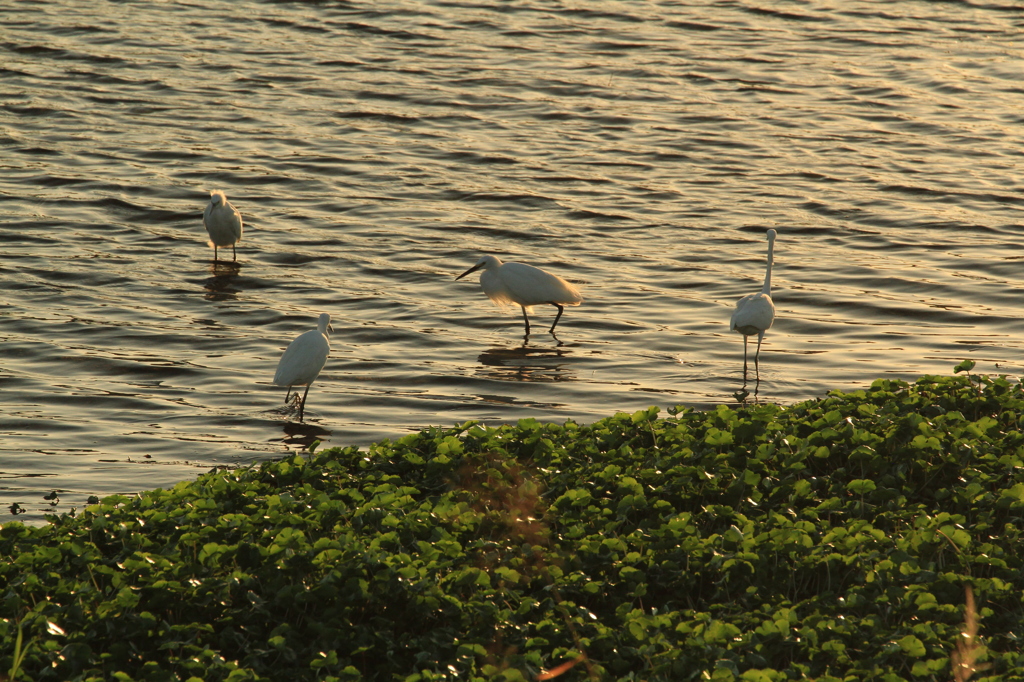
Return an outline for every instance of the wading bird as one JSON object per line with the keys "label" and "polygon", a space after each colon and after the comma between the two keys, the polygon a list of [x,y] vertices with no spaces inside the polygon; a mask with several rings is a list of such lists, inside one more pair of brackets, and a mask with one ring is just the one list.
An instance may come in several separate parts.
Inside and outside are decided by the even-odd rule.
{"label": "wading bird", "polygon": [[317,329],[304,332],[291,342],[280,359],[274,379],[276,385],[287,387],[285,402],[288,403],[292,387],[305,385],[306,388],[299,405],[299,422],[303,417],[304,407],[310,386],[317,377],[325,365],[330,349],[328,333],[333,330],[330,324],[331,316],[325,312],[319,316]]}
{"label": "wading bird", "polygon": [[737,303],[730,322],[731,329],[743,335],[744,343],[744,382],[746,382],[747,370],[747,338],[757,333],[758,339],[757,349],[755,355],[755,369],[759,383],[759,350],[766,330],[772,326],[775,316],[775,308],[771,295],[771,278],[774,244],[777,234],[776,230],[770,228],[767,232],[768,247],[766,272],[763,286],[761,292],[747,295],[740,299]]}
{"label": "wading bird", "polygon": [[243,224],[240,214],[228,200],[223,191],[211,191],[211,197],[203,215],[204,224],[210,239],[208,243],[215,249],[215,263],[217,259],[217,247],[232,246],[233,260],[236,260],[235,245],[241,239],[243,231]]}
{"label": "wading bird", "polygon": [[481,286],[490,300],[502,307],[515,303],[522,307],[525,324],[525,332],[528,336],[530,332],[529,312],[533,312],[532,305],[549,304],[558,308],[558,313],[549,331],[552,335],[566,305],[576,306],[583,302],[581,294],[575,286],[563,279],[532,266],[516,262],[504,263],[493,255],[484,255],[474,266],[455,278],[458,280],[479,269],[483,269],[480,279]]}

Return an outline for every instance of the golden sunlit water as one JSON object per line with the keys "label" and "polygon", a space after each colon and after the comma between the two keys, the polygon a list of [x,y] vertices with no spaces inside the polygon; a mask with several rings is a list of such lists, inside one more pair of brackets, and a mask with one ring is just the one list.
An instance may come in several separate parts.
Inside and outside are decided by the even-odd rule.
{"label": "golden sunlit water", "polygon": [[[768,228],[778,230],[772,288],[778,317],[763,342],[757,399],[785,403],[863,387],[876,378],[945,373],[969,357],[981,372],[1020,374],[1024,344],[1020,174],[1024,59],[1021,12],[999,3],[859,2],[317,2],[65,2],[8,3],[0,23],[0,522],[17,503],[28,523],[84,505],[88,496],[168,486],[218,465],[244,465],[285,454],[320,438],[325,446],[358,444],[473,419],[496,425],[526,417],[589,422],[620,410],[733,403],[742,384],[742,339],[727,328],[735,300],[762,287]],[[555,309],[540,305],[525,346],[519,311],[503,312],[486,300],[475,276],[453,281],[485,252],[542,267],[579,285],[586,302],[565,312],[555,339],[545,333]],[[309,394],[305,424],[291,420],[272,377],[281,352],[323,312],[333,316],[332,356]],[[236,263],[214,264],[201,217],[212,189],[223,189],[247,223]]]}

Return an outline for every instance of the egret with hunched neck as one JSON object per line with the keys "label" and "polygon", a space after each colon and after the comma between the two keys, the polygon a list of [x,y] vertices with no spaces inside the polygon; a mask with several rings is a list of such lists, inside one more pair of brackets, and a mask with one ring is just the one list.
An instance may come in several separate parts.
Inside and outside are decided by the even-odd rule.
{"label": "egret with hunched neck", "polygon": [[318,317],[318,329],[305,332],[293,340],[286,349],[278,364],[274,379],[276,385],[287,386],[285,402],[287,403],[293,386],[307,386],[299,404],[299,422],[303,419],[304,408],[309,389],[324,367],[330,351],[329,334],[333,330],[330,324],[331,316],[325,312]]}
{"label": "egret with hunched neck", "polygon": [[549,331],[552,335],[566,305],[576,306],[584,301],[578,289],[574,285],[559,277],[533,266],[515,262],[504,263],[493,255],[483,255],[475,265],[457,277],[458,280],[482,268],[480,284],[489,299],[503,308],[514,303],[520,305],[523,311],[526,335],[530,335],[530,325],[528,313],[533,312],[534,305],[549,304],[554,306],[559,310]]}
{"label": "egret with hunched neck", "polygon": [[218,247],[232,246],[233,260],[236,260],[235,244],[240,241],[243,231],[243,225],[240,213],[227,199],[223,191],[211,191],[210,203],[206,207],[203,217],[204,224],[209,236],[209,245],[215,249],[215,263],[218,258]]}

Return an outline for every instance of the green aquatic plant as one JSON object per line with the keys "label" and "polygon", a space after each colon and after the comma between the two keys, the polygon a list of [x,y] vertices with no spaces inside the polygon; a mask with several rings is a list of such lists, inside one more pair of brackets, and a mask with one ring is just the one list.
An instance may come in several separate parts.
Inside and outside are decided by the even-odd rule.
{"label": "green aquatic plant", "polygon": [[10,667],[6,675],[1,679],[12,682],[17,679],[22,663],[27,652],[27,646],[24,642],[24,635],[22,625],[20,622],[17,627],[17,634],[14,641],[11,656],[12,659]]}
{"label": "green aquatic plant", "polygon": [[[35,680],[574,680],[932,680],[970,672],[975,680],[1015,679],[1024,665],[1021,643],[1024,503],[1024,391],[1005,377],[974,376],[875,381],[869,388],[792,405],[722,406],[703,413],[684,408],[620,413],[589,425],[544,423],[529,419],[493,429],[474,422],[426,430],[368,447],[317,449],[241,471],[217,470],[169,489],[107,498],[74,516],[54,516],[44,528],[11,522],[0,528],[0,669],[10,669],[19,621],[33,644],[22,652],[21,676]],[[950,657],[965,640],[964,588],[978,598],[969,659]]]}

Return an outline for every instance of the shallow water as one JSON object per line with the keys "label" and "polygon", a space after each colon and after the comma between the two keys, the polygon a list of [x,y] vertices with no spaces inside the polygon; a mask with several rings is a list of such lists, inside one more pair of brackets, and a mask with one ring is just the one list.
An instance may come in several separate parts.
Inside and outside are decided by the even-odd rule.
{"label": "shallow water", "polygon": [[[584,421],[654,405],[734,403],[742,382],[742,340],[727,327],[734,301],[762,286],[767,228],[779,230],[772,290],[779,316],[764,340],[758,399],[784,403],[862,387],[876,377],[947,373],[963,358],[977,360],[979,372],[1018,374],[1022,371],[1020,142],[1024,19],[1011,5],[919,2],[412,2],[235,2],[118,4],[68,1],[15,3],[0,15],[0,522],[17,502],[27,522],[83,505],[88,496],[168,486],[218,465],[247,465],[322,440],[325,445],[363,444],[426,427],[479,419],[491,425],[523,418]],[[545,333],[555,309],[537,308],[534,333],[524,347],[520,314],[490,305],[473,277],[453,281],[484,252],[541,266],[579,284],[586,302],[565,312],[556,339]],[[283,348],[322,312],[333,315],[332,357],[310,392],[305,424],[297,423],[270,381]],[[236,263],[213,264],[200,217],[211,189],[223,189],[247,223]]]}

